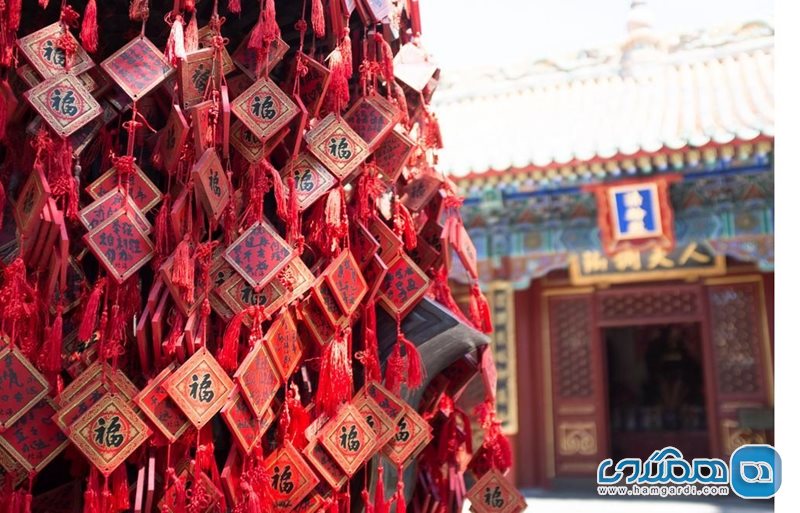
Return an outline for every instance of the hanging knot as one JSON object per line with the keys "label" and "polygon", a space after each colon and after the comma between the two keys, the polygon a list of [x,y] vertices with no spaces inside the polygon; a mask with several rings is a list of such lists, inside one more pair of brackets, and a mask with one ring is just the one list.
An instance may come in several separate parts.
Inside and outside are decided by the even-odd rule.
{"label": "hanging knot", "polygon": [[61,10],[60,17],[60,21],[65,25],[72,28],[76,28],[78,25],[78,20],[80,16],[78,12],[74,8],[67,4],[65,4]]}

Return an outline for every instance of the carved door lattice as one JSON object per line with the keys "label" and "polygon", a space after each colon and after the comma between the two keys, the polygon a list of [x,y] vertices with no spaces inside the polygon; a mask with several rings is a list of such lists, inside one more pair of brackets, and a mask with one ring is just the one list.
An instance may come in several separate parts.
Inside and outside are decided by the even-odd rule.
{"label": "carved door lattice", "polygon": [[552,316],[553,356],[556,378],[556,394],[563,398],[586,398],[591,396],[593,392],[591,369],[590,343],[592,338],[591,307],[591,298],[587,297],[556,299],[551,300]]}
{"label": "carved door lattice", "polygon": [[649,291],[642,291],[606,294],[600,295],[598,303],[598,317],[603,322],[629,320],[653,317],[666,317],[687,316],[695,314],[699,311],[699,296],[696,290],[689,289],[667,290],[659,288]]}

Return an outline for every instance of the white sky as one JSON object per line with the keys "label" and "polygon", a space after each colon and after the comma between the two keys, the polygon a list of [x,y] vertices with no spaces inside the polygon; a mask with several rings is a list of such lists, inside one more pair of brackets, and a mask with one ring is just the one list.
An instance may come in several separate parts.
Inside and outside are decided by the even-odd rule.
{"label": "white sky", "polygon": [[[444,70],[475,66],[498,65],[566,54],[582,49],[593,48],[621,42],[626,33],[626,22],[631,0],[420,0],[423,44]],[[773,20],[774,10],[773,0],[649,0],[649,7],[654,16],[654,29],[666,33],[683,32],[759,19]]]}

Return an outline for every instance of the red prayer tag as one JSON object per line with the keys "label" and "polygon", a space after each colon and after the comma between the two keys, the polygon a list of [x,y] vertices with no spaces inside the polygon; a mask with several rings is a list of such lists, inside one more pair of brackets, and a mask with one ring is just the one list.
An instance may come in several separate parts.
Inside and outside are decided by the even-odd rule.
{"label": "red prayer tag", "polygon": [[289,48],[287,44],[279,38],[270,42],[267,58],[262,61],[260,68],[258,61],[258,49],[249,48],[249,43],[250,35],[242,39],[242,42],[232,55],[233,62],[248,76],[254,80],[269,73],[272,69],[282,58]]}
{"label": "red prayer tag", "polygon": [[231,393],[227,402],[220,412],[237,442],[245,453],[249,455],[276,417],[269,407],[263,416],[257,417],[248,406],[239,389],[235,388]]}
{"label": "red prayer tag", "polygon": [[268,330],[264,337],[266,345],[279,372],[284,381],[289,379],[302,358],[303,352],[303,348],[298,335],[294,320],[288,311],[285,311],[277,317]]}
{"label": "red prayer tag", "polygon": [[316,299],[323,312],[329,321],[334,327],[344,323],[348,319],[344,312],[341,308],[333,293],[329,284],[321,277],[312,292],[312,296]]}
{"label": "red prayer tag", "polygon": [[281,387],[281,379],[277,369],[269,355],[263,340],[258,340],[250,352],[244,359],[234,375],[234,379],[239,385],[242,394],[258,419],[263,417],[269,408],[271,402]]}
{"label": "red prayer tag", "polygon": [[231,193],[228,178],[214,148],[208,148],[196,163],[192,170],[195,190],[204,208],[209,219],[217,224],[231,198]]}
{"label": "red prayer tag", "polygon": [[350,126],[367,144],[369,149],[373,150],[379,145],[392,129],[399,119],[399,110],[379,94],[360,98],[343,117]]}
{"label": "red prayer tag", "polygon": [[[94,363],[81,373],[66,387],[62,391],[56,398],[57,404],[62,408],[71,403],[93,383],[99,380],[108,392],[117,392],[124,396],[127,400],[132,400],[139,392],[138,390],[122,371],[118,369],[112,369],[110,365],[98,361]],[[97,334],[94,335],[92,343],[97,338]],[[105,372],[105,376],[101,375]]]}
{"label": "red prayer tag", "polygon": [[225,258],[244,279],[254,287],[256,291],[260,291],[289,261],[293,254],[291,249],[272,227],[264,221],[258,221],[252,225],[235,241],[228,247],[225,253]]}
{"label": "red prayer tag", "polygon": [[405,206],[414,212],[418,212],[428,205],[433,197],[437,194],[440,189],[442,182],[440,178],[429,174],[423,174],[409,183],[405,188],[402,195],[401,200]]}
{"label": "red prayer tag", "polygon": [[303,212],[335,185],[335,179],[322,163],[309,153],[304,152],[299,154],[295,160],[288,163],[281,172],[284,183],[288,186],[288,177],[293,177],[299,210]]}
{"label": "red prayer tag", "polygon": [[131,214],[131,220],[137,224],[143,234],[149,234],[152,230],[152,226],[146,217],[142,212],[135,204],[131,196],[123,192],[121,188],[115,187],[102,196],[79,211],[78,215],[81,222],[86,229],[90,231],[97,227],[116,213],[122,209],[127,209]]}
{"label": "red prayer tag", "polygon": [[316,485],[319,481],[310,466],[306,463],[301,455],[293,445],[289,444],[271,453],[264,462],[264,466],[268,473],[270,486],[269,491],[276,507],[280,509],[291,509],[299,503]]}
{"label": "red prayer tag", "polygon": [[442,254],[438,252],[422,238],[417,238],[417,245],[413,250],[409,251],[409,254],[413,260],[417,263],[420,268],[426,271],[430,270],[432,268],[438,268],[438,263]]}
{"label": "red prayer tag", "polygon": [[69,433],[71,425],[76,421],[92,406],[108,393],[109,389],[100,381],[93,381],[84,388],[80,394],[67,404],[62,405],[60,410],[53,416],[53,421],[63,430],[65,434]]}
{"label": "red prayer tag", "polygon": [[[67,74],[67,59],[69,59],[69,74],[76,75],[93,67],[94,63],[69,30],[65,30],[59,21],[22,38],[18,42],[18,46],[35,70],[42,76],[46,78]],[[59,44],[59,39],[65,35],[70,41],[70,46],[76,50],[68,58],[67,54]]]}
{"label": "red prayer tag", "polygon": [[222,368],[204,346],[201,348],[167,379],[167,389],[171,398],[198,429],[202,427],[222,408],[230,391],[233,387],[233,383]]}
{"label": "red prayer tag", "polygon": [[153,424],[171,443],[175,442],[186,430],[190,426],[190,422],[170,397],[167,388],[168,379],[175,368],[175,364],[170,362],[170,365],[163,369],[155,378],[151,379],[148,383],[134,399],[134,401]]}
{"label": "red prayer tag", "polygon": [[50,187],[45,177],[41,167],[34,166],[26,182],[19,194],[16,204],[16,216],[17,226],[21,235],[26,238],[30,238],[37,234],[42,212],[48,199],[51,195]]}
{"label": "red prayer tag", "polygon": [[404,408],[404,413],[397,425],[397,430],[394,436],[383,448],[383,454],[387,456],[395,465],[400,466],[430,442],[432,438],[432,433],[429,424],[412,408],[406,404]]}
{"label": "red prayer tag", "polygon": [[179,61],[179,74],[180,78],[179,83],[181,95],[183,102],[183,108],[187,108],[200,102],[204,97],[209,80],[212,79],[213,64],[214,52],[214,48],[203,48],[187,54],[186,58]]}
{"label": "red prayer tag", "polygon": [[436,66],[430,62],[425,52],[421,47],[414,43],[406,43],[400,49],[393,59],[395,77],[407,85],[416,92],[421,93],[437,71]]}
{"label": "red prayer tag", "polygon": [[[274,281],[268,283],[263,290],[256,292],[254,288],[239,275],[237,274],[231,277],[220,287],[219,292],[220,297],[230,308],[235,314],[240,312],[250,306],[262,306],[265,314],[270,315],[279,309],[284,302],[283,291],[279,285]],[[252,320],[248,315],[245,319],[246,324],[250,324]]]}
{"label": "red prayer tag", "polygon": [[231,107],[233,112],[260,141],[264,142],[279,131],[290,122],[299,111],[297,105],[273,82],[267,78],[261,78],[252,85],[234,100]]}
{"label": "red prayer tag", "polygon": [[153,254],[153,245],[146,235],[132,219],[132,215],[126,209],[122,209],[84,236],[84,240],[109,273],[113,276],[118,283],[122,283],[152,258]]}
{"label": "red prayer tag", "polygon": [[[325,98],[330,81],[330,70],[323,65],[307,55],[298,52],[297,57],[305,68],[305,75],[300,78],[299,83],[298,93],[303,103],[307,108],[310,117],[315,118],[319,114],[319,110],[323,100]],[[294,69],[287,82],[290,88],[294,83],[294,75],[297,71],[296,63]]]}
{"label": "red prayer tag", "polygon": [[145,37],[140,36],[132,40],[101,63],[101,66],[125,93],[133,100],[141,98],[154,89],[173,73],[173,69],[162,53]]}
{"label": "red prayer tag", "polygon": [[301,314],[308,330],[319,345],[324,346],[332,339],[335,334],[335,327],[328,318],[316,296],[313,293],[301,306]]}
{"label": "red prayer tag", "polygon": [[13,429],[3,431],[0,435],[0,446],[17,462],[28,472],[38,473],[63,450],[70,444],[66,436],[56,424],[51,420],[56,411],[53,401],[48,398],[43,398],[15,422]]}
{"label": "red prayer tag", "polygon": [[185,117],[179,106],[173,105],[170,111],[169,117],[165,126],[162,131],[159,149],[165,170],[169,171],[173,171],[179,160],[189,132],[189,126]]}
{"label": "red prayer tag", "polygon": [[317,471],[333,489],[338,491],[348,480],[348,476],[342,469],[333,457],[328,452],[316,437],[306,447],[303,451],[303,453],[316,469]]}
{"label": "red prayer tag", "polygon": [[347,249],[340,254],[329,266],[325,274],[325,278],[336,301],[347,316],[352,315],[366,294],[368,289],[367,284],[351,251]]}
{"label": "red prayer tag", "polygon": [[69,437],[72,442],[105,476],[109,475],[150,436],[151,431],[132,409],[121,395],[111,393],[106,395],[75,422],[70,430]]}
{"label": "red prayer tag", "polygon": [[382,22],[388,19],[389,16],[392,12],[392,3],[388,0],[366,0],[365,3],[373,21],[373,22],[378,23]]}
{"label": "red prayer tag", "polygon": [[360,268],[363,269],[367,265],[378,250],[380,246],[377,240],[361,222],[357,220],[351,248]]}
{"label": "red prayer tag", "polygon": [[375,254],[364,269],[364,278],[369,285],[369,289],[366,297],[366,301],[372,301],[377,294],[388,271],[388,267],[381,257]]}
{"label": "red prayer tag", "polygon": [[238,120],[232,124],[231,131],[231,143],[238,152],[250,163],[256,163],[263,159],[265,152],[266,144],[261,141],[249,130],[245,124]]}
{"label": "red prayer tag", "polygon": [[7,429],[38,403],[50,391],[50,386],[46,379],[39,373],[21,351],[14,346],[0,351],[0,431]]}
{"label": "red prayer tag", "polygon": [[365,394],[361,394],[356,400],[355,398],[353,402],[367,423],[374,432],[376,440],[375,450],[379,450],[392,439],[395,433],[396,423],[389,416],[372,398]]}
{"label": "red prayer tag", "polygon": [[26,91],[24,95],[34,108],[54,131],[61,137],[67,137],[102,114],[102,110],[99,104],[74,75],[64,74],[49,79]]}
{"label": "red prayer tag", "polygon": [[[176,513],[186,511],[186,506],[176,506],[179,497],[186,499],[184,494],[194,488],[194,481],[199,475],[200,483],[199,488],[201,492],[190,500],[192,513],[213,513],[219,511],[219,506],[223,496],[222,492],[217,488],[212,480],[203,472],[198,472],[187,462],[179,466],[178,480],[167,489],[158,504],[161,513]],[[177,485],[184,489],[179,496]]]}
{"label": "red prayer tag", "polygon": [[335,417],[328,422],[319,435],[320,441],[348,476],[352,476],[365,460],[373,455],[376,443],[376,435],[357,408],[350,403],[341,408]]}
{"label": "red prayer tag", "polygon": [[482,476],[466,494],[471,503],[471,509],[477,513],[516,513],[524,510],[526,506],[525,499],[508,481],[501,473],[493,469]]}
{"label": "red prayer tag", "polygon": [[373,215],[368,226],[369,231],[377,241],[379,245],[377,253],[386,263],[391,262],[397,254],[402,252],[403,243],[393,231],[380,219]]}
{"label": "red prayer tag", "polygon": [[379,383],[375,381],[371,381],[366,383],[356,396],[355,401],[358,401],[360,396],[364,395],[372,399],[391,420],[392,424],[396,424],[405,411],[405,403]]}
{"label": "red prayer tag", "polygon": [[389,268],[378,293],[378,299],[395,318],[402,318],[422,299],[430,284],[430,279],[405,252],[400,252],[393,262],[388,264]]}
{"label": "red prayer tag", "polygon": [[331,113],[305,135],[309,151],[315,156],[340,180],[344,180],[365,160],[368,155],[367,143],[343,120]]}
{"label": "red prayer tag", "polygon": [[300,256],[296,255],[290,260],[288,265],[282,269],[278,275],[277,279],[286,296],[286,303],[290,303],[303,296],[313,286],[316,279],[312,272],[307,267]]}
{"label": "red prayer tag", "polygon": [[466,270],[473,279],[478,279],[477,251],[466,229],[463,224],[459,224],[458,230],[456,234],[456,239],[454,248]]}
{"label": "red prayer tag", "polygon": [[209,148],[215,145],[213,126],[210,119],[212,112],[217,106],[216,102],[212,100],[208,100],[199,103],[187,109],[191,122],[195,153],[195,157],[198,158]]}

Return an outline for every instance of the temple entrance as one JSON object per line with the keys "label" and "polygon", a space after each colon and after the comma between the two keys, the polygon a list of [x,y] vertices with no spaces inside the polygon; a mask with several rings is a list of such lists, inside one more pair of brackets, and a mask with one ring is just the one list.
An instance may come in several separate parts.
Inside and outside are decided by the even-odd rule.
{"label": "temple entrance", "polygon": [[704,386],[703,348],[700,322],[606,327],[600,333],[605,345],[610,447],[612,458],[639,457],[644,459],[655,450],[671,445],[681,450],[687,459],[707,456],[710,452],[707,419],[707,401]]}

